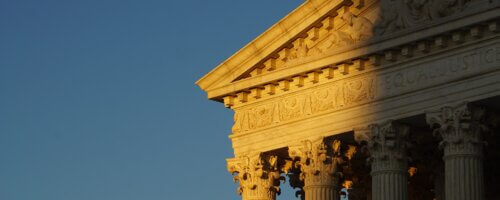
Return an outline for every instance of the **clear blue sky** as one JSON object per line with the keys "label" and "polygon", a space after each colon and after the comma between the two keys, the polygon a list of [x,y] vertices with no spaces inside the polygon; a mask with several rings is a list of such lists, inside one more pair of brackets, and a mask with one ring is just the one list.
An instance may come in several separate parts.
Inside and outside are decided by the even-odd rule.
{"label": "clear blue sky", "polygon": [[[249,1],[219,0],[215,1],[205,0],[43,0],[0,0],[0,200],[164,200],[237,199],[236,187],[226,170],[225,158],[233,156],[229,136],[233,113],[218,103],[208,101],[205,94],[193,83],[198,79],[299,5],[304,0],[255,0]],[[294,196],[289,192],[279,199],[290,199]]]}

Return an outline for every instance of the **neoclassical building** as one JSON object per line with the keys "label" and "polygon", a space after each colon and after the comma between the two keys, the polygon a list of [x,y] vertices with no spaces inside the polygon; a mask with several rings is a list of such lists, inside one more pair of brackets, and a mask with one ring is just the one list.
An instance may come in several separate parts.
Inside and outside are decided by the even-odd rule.
{"label": "neoclassical building", "polygon": [[348,188],[349,199],[396,200],[489,200],[500,199],[500,135],[500,0],[307,0],[303,4],[199,80],[196,84],[207,93],[208,99],[217,101],[234,111],[234,125],[230,135],[235,157],[227,159],[227,167],[239,187],[238,191],[243,200],[274,200],[280,193],[280,185],[289,184],[294,188],[298,199],[313,200],[339,200],[341,188]]}

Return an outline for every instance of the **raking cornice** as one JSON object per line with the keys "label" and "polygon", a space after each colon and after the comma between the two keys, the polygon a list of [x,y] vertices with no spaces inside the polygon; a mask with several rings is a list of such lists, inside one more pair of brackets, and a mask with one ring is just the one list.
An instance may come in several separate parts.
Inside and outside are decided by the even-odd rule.
{"label": "raking cornice", "polygon": [[250,69],[286,44],[297,36],[301,34],[309,28],[319,19],[340,7],[350,1],[342,0],[308,0],[258,37],[200,79],[196,83],[200,88],[207,92],[215,88],[219,88],[228,85],[239,76],[250,70]]}

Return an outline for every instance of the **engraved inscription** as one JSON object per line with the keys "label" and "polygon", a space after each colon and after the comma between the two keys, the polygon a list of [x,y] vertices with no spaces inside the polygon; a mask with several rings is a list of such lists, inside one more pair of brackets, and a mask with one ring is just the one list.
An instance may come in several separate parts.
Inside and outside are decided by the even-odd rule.
{"label": "engraved inscription", "polygon": [[382,74],[377,77],[378,83],[377,90],[378,97],[390,96],[427,87],[460,79],[471,74],[479,73],[486,70],[500,68],[500,47],[498,43],[492,46],[479,48],[442,59],[416,65],[410,67],[405,69],[390,73]]}

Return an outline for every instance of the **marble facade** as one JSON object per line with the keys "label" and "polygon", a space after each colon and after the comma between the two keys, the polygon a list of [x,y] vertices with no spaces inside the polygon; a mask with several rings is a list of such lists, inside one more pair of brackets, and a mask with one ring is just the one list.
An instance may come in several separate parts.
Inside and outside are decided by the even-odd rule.
{"label": "marble facade", "polygon": [[239,184],[238,192],[244,200],[274,200],[280,192],[280,185],[287,183],[297,189],[297,197],[306,200],[338,200],[342,188],[349,187],[349,199],[402,200],[436,199],[443,200],[480,200],[500,198],[494,189],[497,161],[500,157],[500,147],[496,146],[500,122],[500,70],[500,0],[307,0],[302,5],[195,83],[207,93],[209,99],[220,102],[226,107],[234,111],[234,125],[230,136],[235,156],[227,160],[228,170]]}

